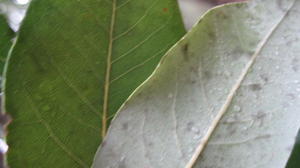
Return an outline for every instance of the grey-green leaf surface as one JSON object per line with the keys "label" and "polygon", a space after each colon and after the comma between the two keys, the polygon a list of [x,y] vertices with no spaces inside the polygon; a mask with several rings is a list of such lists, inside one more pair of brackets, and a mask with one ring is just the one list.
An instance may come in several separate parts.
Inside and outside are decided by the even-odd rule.
{"label": "grey-green leaf surface", "polygon": [[190,32],[167,53],[154,73],[144,84],[139,87],[121,109],[113,121],[106,138],[96,154],[93,168],[109,167],[114,168],[122,167],[139,168],[143,167],[168,168],[254,168],[282,168],[286,165],[300,125],[300,54],[300,25],[297,20],[300,16],[300,0],[275,1],[271,0],[255,0],[248,3],[241,3],[222,6],[208,12]]}
{"label": "grey-green leaf surface", "polygon": [[5,17],[2,15],[0,15],[0,71],[1,75],[4,67],[4,66],[8,53],[9,50],[12,44],[12,38],[14,37],[14,33],[10,28]]}
{"label": "grey-green leaf surface", "polygon": [[16,44],[13,49],[6,72],[5,91],[5,111],[12,116],[12,122],[9,126],[7,140],[10,147],[7,156],[9,166],[13,168],[54,168],[74,168],[90,167],[95,153],[104,135],[110,119],[135,88],[149,76],[157,65],[161,57],[184,33],[184,29],[176,2],[172,0],[156,0],[152,1],[134,0],[33,0],[21,27]]}
{"label": "grey-green leaf surface", "polygon": [[299,161],[300,155],[300,131],[299,129],[298,135],[296,139],[295,145],[294,145],[292,153],[290,157],[287,165],[286,168],[299,168],[300,166],[300,159]]}

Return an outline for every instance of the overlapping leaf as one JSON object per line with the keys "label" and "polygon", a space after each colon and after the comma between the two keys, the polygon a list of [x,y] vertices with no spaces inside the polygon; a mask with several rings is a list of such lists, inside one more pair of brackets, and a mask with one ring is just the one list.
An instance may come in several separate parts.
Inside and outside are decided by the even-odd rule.
{"label": "overlapping leaf", "polygon": [[148,77],[156,66],[161,57],[183,34],[184,30],[176,2],[172,0],[156,0],[152,1],[136,0],[84,0],[80,1],[68,0],[33,0],[30,6],[25,19],[21,27],[17,41],[13,49],[6,74],[5,91],[5,110],[14,118],[8,128],[9,133],[7,138],[10,149],[8,153],[8,164],[13,168],[43,168],[54,167],[59,168],[63,167],[72,168],[90,166],[96,150],[101,141],[110,120],[120,106],[136,87]]}
{"label": "overlapping leaf", "polygon": [[300,51],[300,25],[298,21],[300,14],[300,0],[294,0],[277,1],[271,0],[255,0],[249,3],[241,3],[220,7],[212,10],[203,17],[197,26],[192,29],[164,58],[154,74],[134,94],[123,107],[113,122],[107,136],[97,154],[94,163],[94,168],[112,167],[113,168],[122,167],[139,168],[143,167],[186,168],[209,168],[251,168],[255,167],[266,168],[283,168],[286,164],[300,125],[300,59],[299,55]]}

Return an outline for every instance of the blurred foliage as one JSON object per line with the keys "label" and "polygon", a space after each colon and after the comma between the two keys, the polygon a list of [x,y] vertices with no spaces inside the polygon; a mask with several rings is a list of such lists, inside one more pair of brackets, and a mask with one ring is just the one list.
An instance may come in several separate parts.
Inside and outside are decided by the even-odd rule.
{"label": "blurred foliage", "polygon": [[9,24],[11,28],[15,31],[17,31],[21,22],[23,19],[29,3],[29,0],[0,0],[0,13],[7,16]]}
{"label": "blurred foliage", "polygon": [[1,74],[5,63],[5,62],[8,52],[12,44],[12,38],[14,37],[14,33],[8,25],[8,24],[6,20],[5,16],[1,15],[0,16],[0,50],[0,72]]}

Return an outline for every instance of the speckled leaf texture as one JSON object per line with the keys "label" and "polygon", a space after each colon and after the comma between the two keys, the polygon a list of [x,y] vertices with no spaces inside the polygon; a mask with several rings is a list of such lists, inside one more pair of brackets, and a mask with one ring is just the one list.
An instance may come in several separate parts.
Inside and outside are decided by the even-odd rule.
{"label": "speckled leaf texture", "polygon": [[93,168],[117,168],[121,167],[132,168],[253,168],[284,168],[291,153],[300,124],[300,39],[300,26],[299,22],[300,12],[300,0],[254,0],[248,3],[238,3],[219,7],[208,12],[192,30],[166,54],[159,66],[151,76],[142,86],[138,88],[116,116],[102,145],[96,155]]}
{"label": "speckled leaf texture", "polygon": [[13,168],[87,168],[91,166],[93,158],[108,125],[110,120],[121,105],[128,97],[154,70],[161,57],[185,32],[176,1],[172,0],[157,0],[151,1],[135,0],[33,0],[30,6],[25,19],[21,27],[17,41],[10,56],[10,60],[6,71],[5,92],[5,110],[12,118],[12,122],[8,127],[7,143],[10,147],[7,155],[8,165]]}
{"label": "speckled leaf texture", "polygon": [[4,67],[4,66],[8,53],[9,50],[12,44],[12,38],[14,37],[14,33],[10,28],[5,17],[4,16],[0,14],[0,73],[1,75]]}

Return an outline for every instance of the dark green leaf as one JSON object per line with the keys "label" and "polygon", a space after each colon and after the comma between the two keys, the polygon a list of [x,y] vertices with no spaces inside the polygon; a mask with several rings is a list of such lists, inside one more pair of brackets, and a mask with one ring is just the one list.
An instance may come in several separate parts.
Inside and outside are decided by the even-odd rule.
{"label": "dark green leaf", "polygon": [[10,149],[8,153],[8,162],[11,168],[74,168],[90,167],[96,150],[101,141],[110,120],[121,105],[138,85],[142,83],[152,72],[163,54],[184,34],[184,30],[176,2],[172,0],[156,0],[152,1],[138,0],[33,0],[20,30],[16,44],[13,49],[6,74],[5,91],[5,103],[6,111],[14,118],[8,128],[9,133],[7,139]]}
{"label": "dark green leaf", "polygon": [[294,148],[291,155],[287,165],[286,168],[299,168],[300,166],[300,130],[298,133],[298,136],[297,136],[295,144],[293,148]]}

